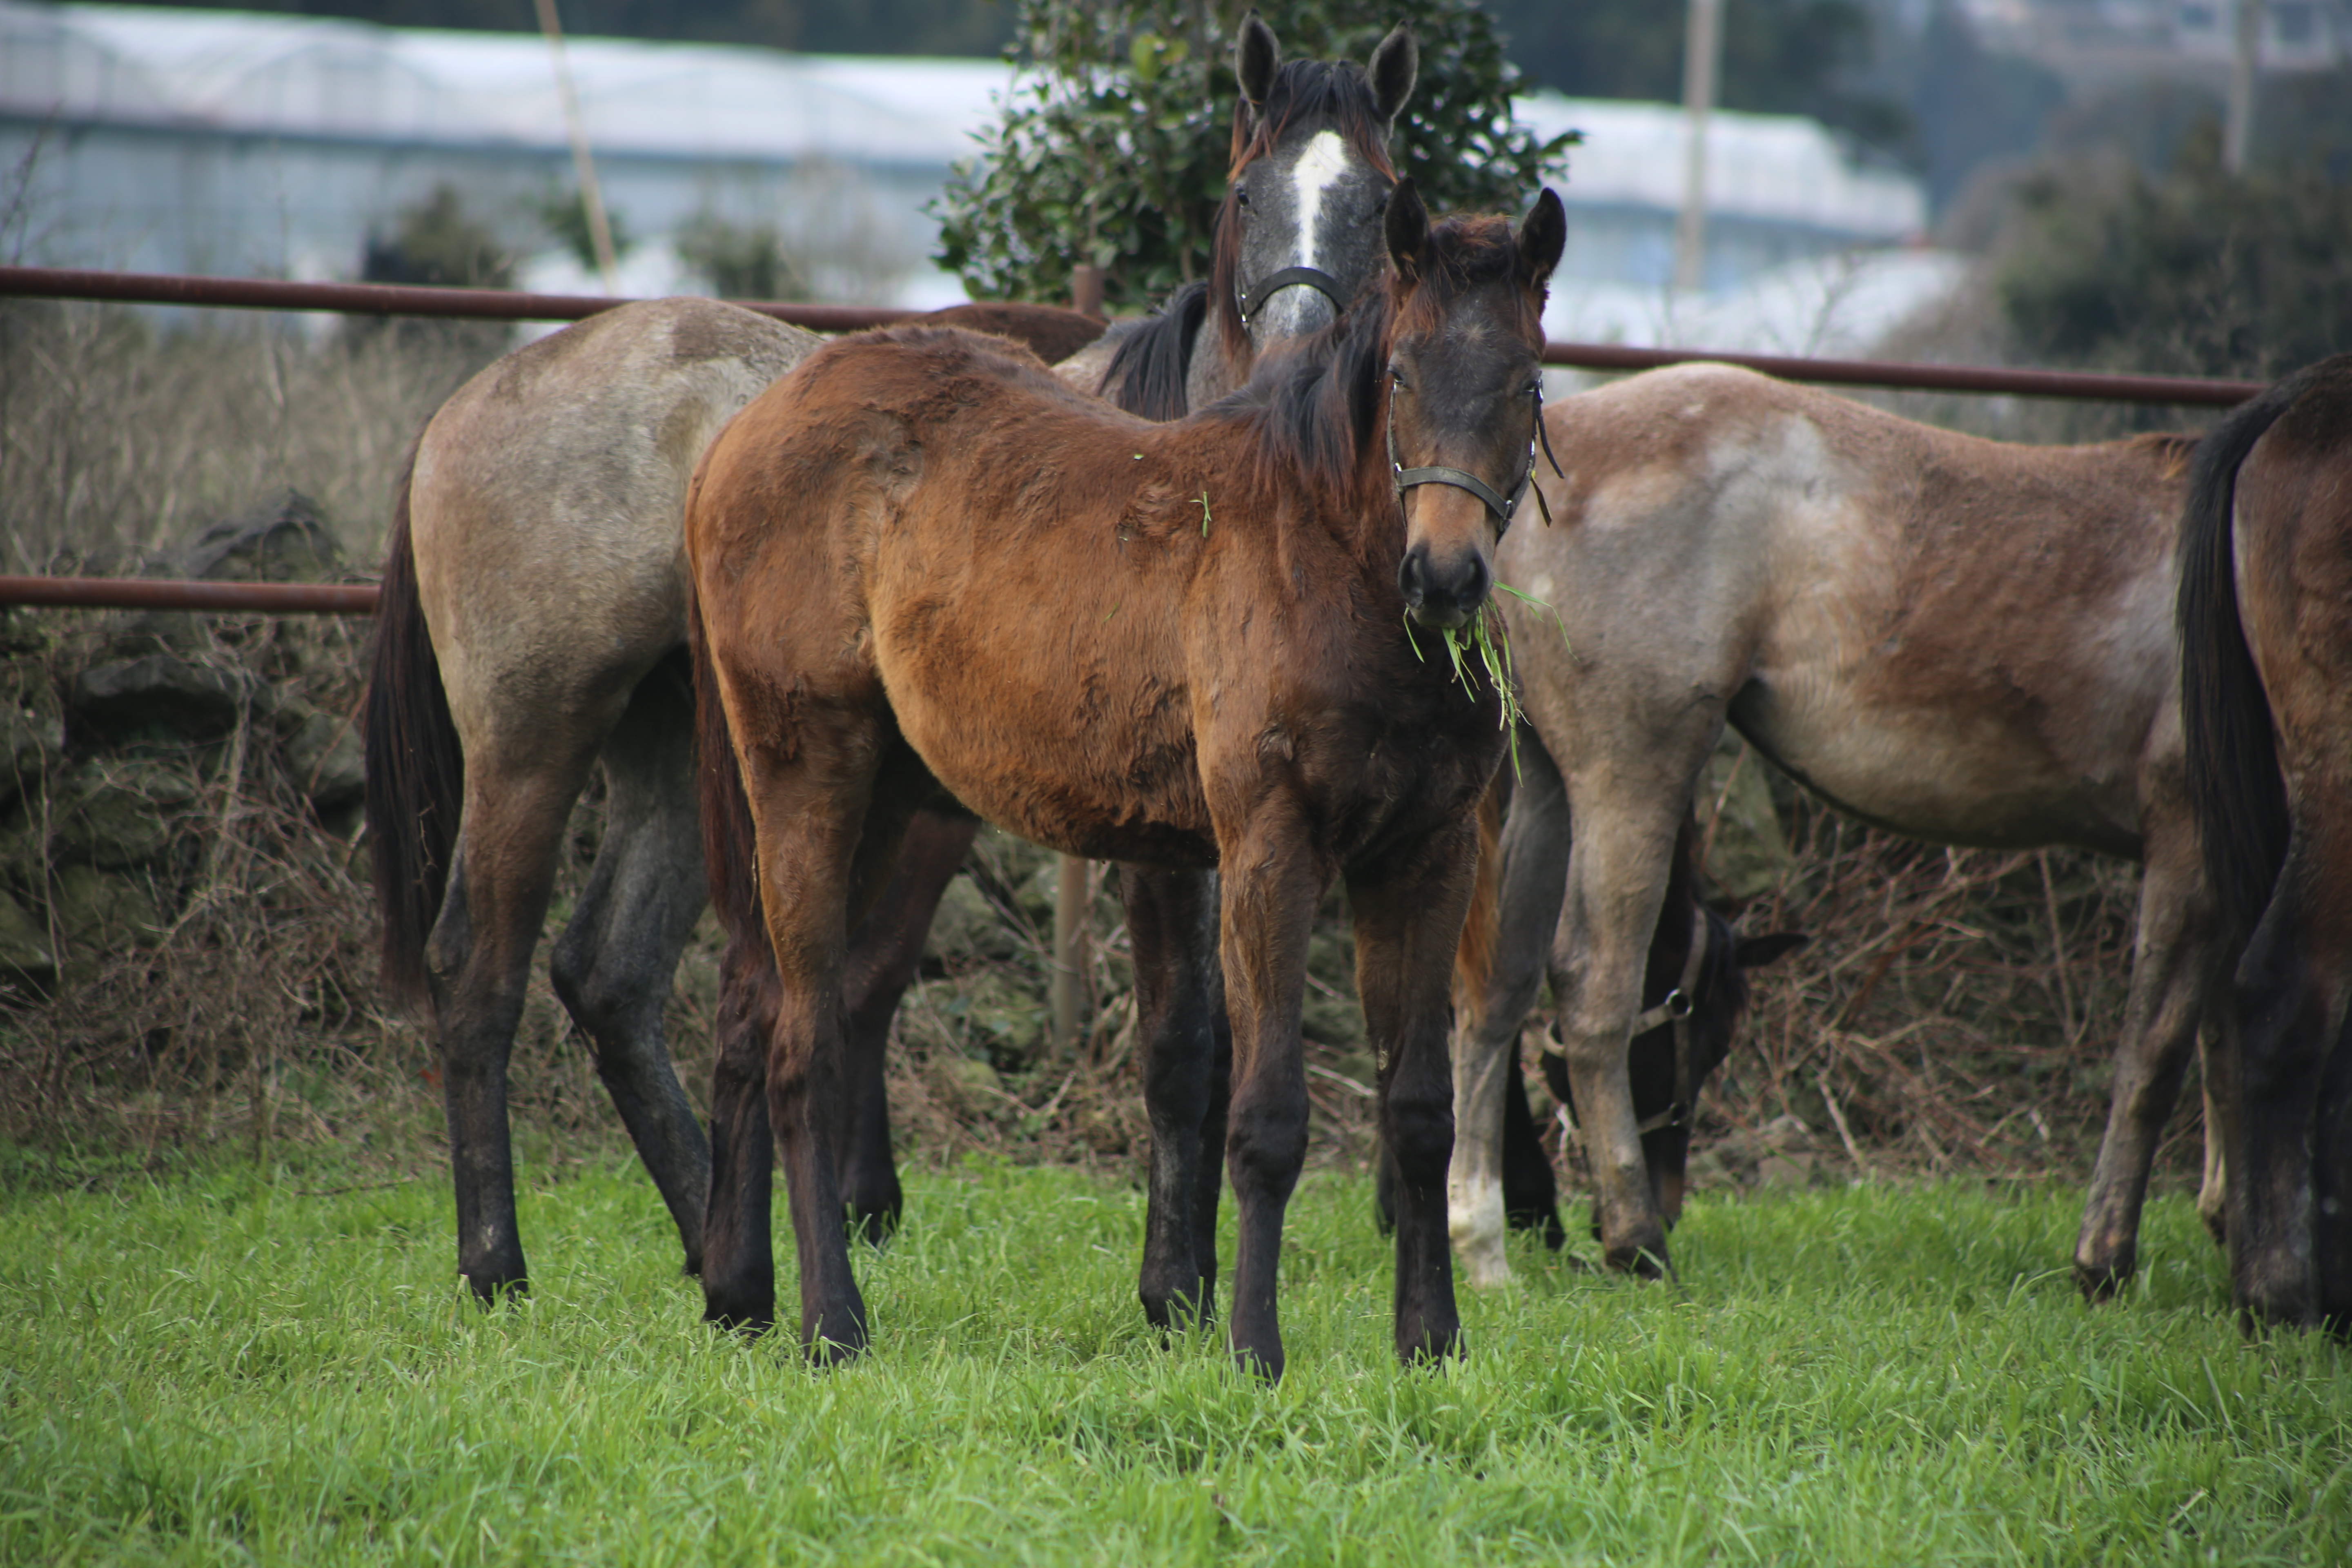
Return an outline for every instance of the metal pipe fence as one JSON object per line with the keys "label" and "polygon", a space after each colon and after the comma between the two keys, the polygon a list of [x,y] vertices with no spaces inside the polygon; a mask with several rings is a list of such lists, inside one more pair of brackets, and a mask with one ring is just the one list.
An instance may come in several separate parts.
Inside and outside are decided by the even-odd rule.
{"label": "metal pipe fence", "polygon": [[[609,297],[531,294],[510,290],[273,280],[65,268],[0,267],[0,297],[65,299],[123,303],[514,321],[573,321],[634,301]],[[2261,384],[2234,381],[1755,354],[1679,348],[1655,349],[1553,341],[1541,356],[1547,364],[1605,372],[1628,372],[1702,361],[1736,364],[1788,380],[1885,389],[2212,407],[2234,406],[2261,390]],[[0,576],[0,604],[366,615],[374,611],[376,589],[363,585],[268,584]],[[920,312],[876,307],[745,300],[733,303],[810,331],[860,331],[908,320]]]}

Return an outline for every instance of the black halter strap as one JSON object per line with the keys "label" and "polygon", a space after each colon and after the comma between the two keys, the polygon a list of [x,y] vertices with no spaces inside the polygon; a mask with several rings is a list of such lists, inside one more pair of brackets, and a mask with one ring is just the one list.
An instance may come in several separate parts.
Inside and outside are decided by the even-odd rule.
{"label": "black halter strap", "polygon": [[[1704,908],[1694,905],[1689,949],[1680,980],[1662,1002],[1635,1016],[1629,1032],[1629,1041],[1669,1024],[1673,1029],[1675,1079],[1674,1099],[1665,1110],[1636,1123],[1638,1135],[1689,1124],[1695,1106],[1698,1073],[1693,1017],[1696,995],[1712,935]],[[1556,1039],[1545,1037],[1541,1048],[1549,1054],[1565,1057],[1567,1047]]]}
{"label": "black halter strap", "polygon": [[1341,296],[1338,280],[1323,269],[1307,266],[1293,266],[1280,268],[1257,280],[1255,285],[1244,284],[1236,289],[1242,317],[1246,322],[1267,305],[1275,294],[1284,289],[1296,286],[1313,288],[1328,299],[1335,310],[1344,311],[1348,303]]}
{"label": "black halter strap", "polygon": [[1535,418],[1526,469],[1507,500],[1486,481],[1464,470],[1441,464],[1402,468],[1395,443],[1392,414],[1386,426],[1387,454],[1391,467],[1393,489],[1401,508],[1406,489],[1426,484],[1443,484],[1465,490],[1481,500],[1497,521],[1498,532],[1507,530],[1520,500],[1532,492],[1547,527],[1553,521],[1539,488],[1535,483],[1538,443],[1557,474],[1563,474],[1550,448],[1542,418],[1540,382],[1533,392],[1536,404]]}

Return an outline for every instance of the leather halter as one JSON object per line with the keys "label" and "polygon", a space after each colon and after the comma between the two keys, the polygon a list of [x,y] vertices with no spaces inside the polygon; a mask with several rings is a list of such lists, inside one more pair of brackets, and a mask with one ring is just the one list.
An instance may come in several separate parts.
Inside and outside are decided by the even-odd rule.
{"label": "leather halter", "polygon": [[1531,492],[1547,526],[1553,521],[1539,488],[1534,484],[1538,444],[1556,472],[1565,478],[1550,448],[1542,416],[1540,379],[1531,392],[1535,401],[1534,431],[1530,438],[1527,466],[1508,500],[1477,476],[1450,466],[1431,465],[1402,468],[1394,439],[1392,410],[1386,423],[1387,455],[1391,468],[1393,492],[1402,509],[1406,489],[1425,484],[1443,484],[1465,490],[1479,499],[1496,520],[1498,533],[1507,531],[1520,500]]}
{"label": "leather halter", "polygon": [[[1696,994],[1711,936],[1705,909],[1694,902],[1689,950],[1679,982],[1660,1003],[1635,1016],[1628,1036],[1629,1041],[1668,1023],[1673,1026],[1675,1051],[1675,1092],[1667,1109],[1636,1123],[1637,1135],[1687,1124],[1695,1109],[1697,1073],[1693,1020]],[[1541,1047],[1549,1054],[1565,1056],[1565,1045],[1546,1037]]]}
{"label": "leather halter", "polygon": [[1309,287],[1325,295],[1336,311],[1344,313],[1348,303],[1341,296],[1338,280],[1330,274],[1319,268],[1303,265],[1282,268],[1258,279],[1255,285],[1244,284],[1235,289],[1242,319],[1246,322],[1264,309],[1279,290],[1291,287]]}

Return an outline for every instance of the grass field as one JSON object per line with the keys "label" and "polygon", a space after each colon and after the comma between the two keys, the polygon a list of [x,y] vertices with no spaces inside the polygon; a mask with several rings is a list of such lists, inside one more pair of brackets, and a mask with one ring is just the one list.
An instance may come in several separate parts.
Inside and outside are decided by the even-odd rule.
{"label": "grass field", "polygon": [[456,1292],[446,1193],[437,1177],[336,1194],[333,1175],[244,1167],[154,1183],[0,1195],[0,1562],[1023,1562],[2331,1563],[2352,1555],[2352,1352],[2316,1337],[2242,1343],[2227,1312],[2221,1264],[2183,1197],[2153,1205],[2143,1279],[2121,1303],[2088,1312],[2063,1275],[2076,1194],[1967,1184],[1697,1200],[1676,1234],[1681,1283],[1645,1288],[1522,1256],[1519,1288],[1464,1301],[1471,1354],[1442,1373],[1401,1371],[1389,1352],[1389,1265],[1361,1180],[1313,1173],[1294,1205],[1284,1272],[1288,1379],[1271,1391],[1234,1376],[1213,1334],[1160,1343],[1132,1300],[1142,1196],[1067,1170],[984,1166],[911,1180],[908,1231],[864,1269],[877,1349],[852,1368],[814,1373],[781,1342],[748,1343],[705,1331],[649,1184],[633,1166],[605,1166],[526,1192],[522,1216],[538,1291],[529,1304],[484,1315]]}

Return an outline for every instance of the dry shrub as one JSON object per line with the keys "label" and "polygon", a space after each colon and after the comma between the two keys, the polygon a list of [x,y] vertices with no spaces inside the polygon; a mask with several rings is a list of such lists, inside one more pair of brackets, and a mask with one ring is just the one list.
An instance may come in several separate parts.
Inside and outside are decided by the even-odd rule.
{"label": "dry shrub", "polygon": [[156,326],[153,316],[119,308],[0,301],[0,571],[41,572],[62,554],[75,569],[118,570],[122,560],[193,538],[202,527],[281,487],[293,487],[320,502],[350,559],[373,562],[381,552],[394,477],[409,444],[448,393],[499,351],[459,341],[394,333],[305,335],[285,318],[205,310],[189,323]]}

